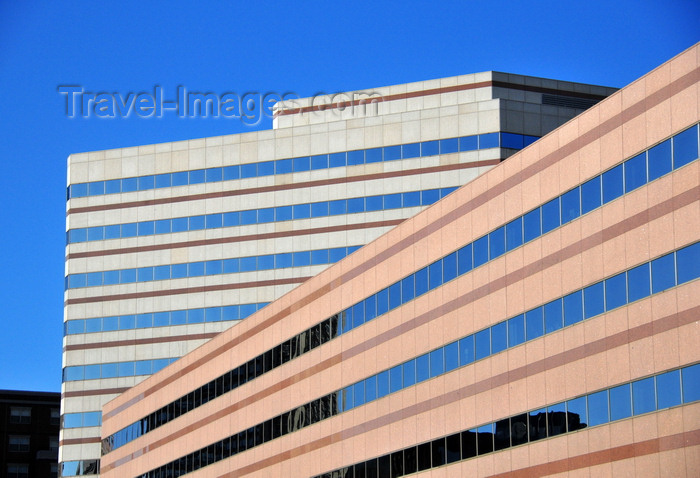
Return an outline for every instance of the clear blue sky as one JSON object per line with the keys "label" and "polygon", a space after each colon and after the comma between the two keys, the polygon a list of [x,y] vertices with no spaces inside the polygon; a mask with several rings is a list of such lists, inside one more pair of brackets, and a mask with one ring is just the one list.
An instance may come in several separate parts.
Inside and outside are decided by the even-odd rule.
{"label": "clear blue sky", "polygon": [[[66,119],[64,97],[57,92],[58,85],[80,85],[89,91],[116,92],[126,97],[130,92],[150,91],[158,84],[174,99],[177,84],[196,91],[229,92],[295,92],[301,96],[359,89],[493,70],[622,87],[700,40],[700,4],[695,0],[542,1],[342,2],[160,2],[22,2],[0,0],[0,132],[2,215],[0,339],[0,389],[60,391],[64,275],[66,158],[72,153],[250,131],[236,119],[182,119],[173,114],[160,118]],[[270,128],[268,121],[257,128]]]}

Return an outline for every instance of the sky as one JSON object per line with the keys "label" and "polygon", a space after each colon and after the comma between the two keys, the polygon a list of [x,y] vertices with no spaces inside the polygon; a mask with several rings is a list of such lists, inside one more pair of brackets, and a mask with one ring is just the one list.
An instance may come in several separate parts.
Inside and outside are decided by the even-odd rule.
{"label": "sky", "polygon": [[0,0],[0,192],[4,206],[0,210],[4,232],[0,233],[2,273],[0,277],[0,388],[60,392],[64,286],[66,171],[67,157],[74,153],[237,133],[272,127],[268,118],[253,126],[235,118],[182,118],[173,112],[143,117],[133,114],[104,118],[97,115],[70,117],[65,86],[123,99],[161,87],[166,100],[175,100],[178,85],[197,92],[230,93],[293,93],[300,97],[377,87],[492,70],[618,87],[626,85],[700,40],[700,4],[697,0],[539,1],[470,0],[433,2],[223,1],[187,2],[147,2],[141,1],[69,2]]}

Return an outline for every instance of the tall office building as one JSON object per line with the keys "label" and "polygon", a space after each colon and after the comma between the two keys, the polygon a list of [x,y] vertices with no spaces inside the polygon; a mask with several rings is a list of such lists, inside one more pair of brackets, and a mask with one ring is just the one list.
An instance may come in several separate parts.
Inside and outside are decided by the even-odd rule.
{"label": "tall office building", "polygon": [[501,477],[532,476],[700,476],[700,167],[698,157],[700,109],[700,45],[696,45],[358,250],[104,406],[102,473],[104,477],[241,477],[382,478],[408,475]]}
{"label": "tall office building", "polygon": [[[320,272],[480,175],[614,91],[608,88],[491,72],[375,89],[370,94],[337,96],[325,105],[316,98],[278,105],[272,130],[187,141],[71,155],[68,161],[68,186],[65,315],[60,456],[63,476],[95,474],[99,470],[102,410],[104,404]],[[265,346],[285,339],[315,315],[263,331]],[[254,352],[236,352],[239,361]],[[338,307],[349,298],[336,297]],[[267,326],[264,322],[255,322],[262,332]]]}

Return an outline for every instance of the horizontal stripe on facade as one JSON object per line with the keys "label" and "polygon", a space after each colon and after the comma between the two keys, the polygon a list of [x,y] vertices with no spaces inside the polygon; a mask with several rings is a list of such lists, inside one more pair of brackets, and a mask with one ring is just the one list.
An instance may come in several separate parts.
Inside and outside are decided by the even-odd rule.
{"label": "horizontal stripe on facade", "polygon": [[481,82],[422,90],[376,97],[371,97],[365,100],[357,100],[315,105],[279,110],[274,113],[274,117],[291,115],[319,111],[356,106],[367,104],[378,103],[443,94],[489,87],[495,87],[511,89],[530,92],[552,94],[568,96],[585,99],[602,100],[605,96],[582,92],[563,90],[530,85],[518,84],[495,80],[489,80]]}
{"label": "horizontal stripe on facade", "polygon": [[[695,202],[700,195],[700,185],[628,218],[601,231],[593,234],[519,269],[472,290],[468,293],[416,317],[412,320],[387,331],[344,352],[343,359],[348,359],[371,348],[376,344],[392,339],[444,315],[515,283],[604,243],[638,227]],[[225,346],[210,353],[208,360],[255,335],[257,326],[243,335],[228,342]],[[288,315],[293,311],[286,309],[270,317],[261,326],[262,331],[278,320]],[[127,407],[126,403],[107,414],[105,418]],[[158,389],[154,387],[145,392],[146,397]],[[187,374],[184,370],[177,374],[181,376]]]}
{"label": "horizontal stripe on facade", "polygon": [[89,297],[68,299],[65,302],[66,305],[134,299],[149,297],[159,297],[173,295],[197,293],[216,291],[230,290],[292,284],[301,284],[312,277],[307,276],[300,277],[239,283],[195,287],[152,291]]}
{"label": "horizontal stripe on facade", "polygon": [[159,337],[113,341],[107,341],[91,343],[68,345],[64,346],[63,351],[72,351],[92,349],[97,348],[101,349],[105,348],[142,345],[184,341],[191,340],[207,340],[219,334],[217,333],[207,333]]}
{"label": "horizontal stripe on facade", "polygon": [[120,388],[96,389],[91,389],[75,391],[67,391],[62,393],[62,398],[74,398],[92,396],[107,395],[111,395],[113,394],[118,395],[130,389],[132,387],[122,387]]}
{"label": "horizontal stripe on facade", "polygon": [[405,219],[400,219],[351,224],[284,231],[280,231],[268,233],[252,234],[239,236],[161,244],[157,245],[141,246],[108,250],[102,250],[68,254],[65,260],[89,257],[94,257],[132,253],[147,252],[188,247],[194,247],[221,244],[225,244],[288,237],[292,237],[305,235],[322,234],[354,230],[384,227],[393,227],[403,222]]}
{"label": "horizontal stripe on facade", "polygon": [[[672,314],[656,320],[532,362],[435,397],[430,398],[368,421],[357,424],[340,432],[284,452],[238,470],[239,476],[254,472],[287,460],[291,457],[300,456],[338,441],[332,437],[340,434],[344,440],[367,433],[417,415],[422,414],[513,382],[520,380],[638,341],[654,337],[666,332],[695,322],[700,310],[700,305],[688,310]],[[264,398],[279,391],[283,389],[276,384],[242,401],[220,410],[215,413],[170,434],[111,463],[103,464],[107,461],[102,457],[104,472],[183,437]],[[306,377],[301,373],[284,381],[297,383]],[[347,359],[342,353],[332,358],[337,362],[330,366]],[[323,362],[313,367],[319,369]],[[541,337],[535,340],[545,340]],[[490,360],[493,356],[483,360]]]}
{"label": "horizontal stripe on facade", "polygon": [[361,175],[292,183],[233,190],[156,199],[72,208],[67,211],[66,215],[82,213],[167,204],[182,202],[257,194],[287,190],[302,189],[332,185],[366,181],[432,173],[496,165],[500,163],[503,159],[485,160],[421,168]]}

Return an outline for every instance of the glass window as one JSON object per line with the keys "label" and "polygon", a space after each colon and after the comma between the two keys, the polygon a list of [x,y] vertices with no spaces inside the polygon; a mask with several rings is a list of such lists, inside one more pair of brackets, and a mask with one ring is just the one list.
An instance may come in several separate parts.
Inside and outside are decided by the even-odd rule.
{"label": "glass window", "polygon": [[117,316],[113,316],[111,317],[107,317],[103,318],[103,323],[102,330],[106,332],[107,331],[114,331],[119,329],[119,317]]}
{"label": "glass window", "polygon": [[309,218],[311,214],[310,204],[301,204],[293,206],[293,219],[300,219]]}
{"label": "glass window", "polygon": [[447,154],[451,153],[458,152],[459,149],[458,138],[450,138],[448,139],[444,139],[440,140],[440,154]]}
{"label": "glass window", "polygon": [[223,176],[224,180],[230,180],[239,179],[240,177],[240,166],[236,165],[234,166],[228,166],[223,168]]}
{"label": "glass window", "polygon": [[468,244],[457,251],[458,267],[458,274],[460,275],[464,274],[472,269],[472,245]]}
{"label": "glass window", "polygon": [[389,370],[390,386],[390,393],[393,393],[403,388],[402,371],[402,366],[398,365]]}
{"label": "glass window", "polygon": [[410,275],[402,280],[401,282],[402,298],[401,302],[406,303],[414,298],[414,275]]}
{"label": "glass window", "polygon": [[434,377],[444,373],[445,369],[445,364],[444,349],[440,348],[430,353],[430,377]]}
{"label": "glass window", "polygon": [[646,152],[644,152],[624,162],[625,184],[625,191],[629,192],[647,183],[647,175]]}
{"label": "glass window", "polygon": [[545,329],[546,333],[550,333],[560,329],[563,327],[562,307],[562,299],[558,299],[544,305],[545,325]]}
{"label": "glass window", "polygon": [[492,423],[478,427],[477,432],[477,446],[478,454],[481,455],[493,452],[493,446],[494,424]]}
{"label": "glass window", "polygon": [[389,306],[390,310],[392,310],[400,305],[401,305],[401,281],[396,283],[389,286]]}
{"label": "glass window", "polygon": [[479,135],[479,148],[481,149],[494,148],[499,147],[499,133],[488,133]]}
{"label": "glass window", "polygon": [[542,235],[560,226],[560,203],[559,198],[556,198],[546,203],[541,207],[542,211]]}
{"label": "glass window", "polygon": [[507,335],[508,331],[506,322],[503,322],[496,324],[491,327],[491,353],[495,354],[504,350],[507,348]]}
{"label": "glass window", "polygon": [[512,221],[505,226],[506,230],[506,250],[510,251],[511,250],[523,244],[523,233],[522,229],[523,223],[521,217]]}
{"label": "glass window", "polygon": [[601,206],[601,176],[597,176],[581,185],[581,213],[585,214]]}
{"label": "glass window", "polygon": [[566,407],[566,403],[560,403],[547,407],[548,436],[555,436],[567,432]]}
{"label": "glass window", "polygon": [[403,207],[413,207],[421,205],[420,198],[421,194],[419,190],[411,192],[402,193],[403,203]]}
{"label": "glass window", "polygon": [[465,459],[473,457],[477,455],[477,434],[475,428],[461,433],[462,451],[462,459]]}
{"label": "glass window", "polygon": [[136,318],[136,328],[145,328],[152,327],[153,325],[153,315],[151,314],[139,314]]}
{"label": "glass window", "polygon": [[442,261],[443,265],[443,282],[447,282],[453,280],[457,275],[457,253],[455,252],[444,257]]}
{"label": "glass window", "polygon": [[101,378],[114,378],[118,376],[118,363],[111,363],[109,364],[101,364]]}
{"label": "glass window", "polygon": [[459,366],[459,344],[457,341],[444,346],[444,351],[445,373],[455,369]]}
{"label": "glass window", "polygon": [[603,203],[607,203],[622,195],[624,191],[623,180],[623,165],[621,164],[602,174],[603,192]]}
{"label": "glass window", "polygon": [[299,252],[293,252],[293,261],[294,267],[302,266],[306,266],[310,265],[310,251],[303,251]]}
{"label": "glass window", "polygon": [[377,374],[377,398],[381,398],[389,393],[389,373],[387,370]]}
{"label": "glass window", "polygon": [[365,154],[366,160],[365,158],[366,163],[372,163],[379,162],[383,161],[383,156],[382,152],[383,148],[373,148],[366,150]]}
{"label": "glass window", "polygon": [[416,358],[415,362],[416,362],[416,378],[417,384],[428,379],[431,377],[430,372],[430,354],[424,354]]}
{"label": "glass window", "polygon": [[681,393],[680,370],[675,370],[673,371],[661,374],[656,377],[657,403],[658,409],[669,408],[681,404]]}
{"label": "glass window", "polygon": [[484,236],[474,241],[473,246],[473,250],[474,256],[473,263],[475,268],[482,265],[488,261],[488,236]]}
{"label": "glass window", "polygon": [[274,175],[274,161],[268,161],[264,162],[257,163],[257,175],[261,177],[264,176]]}
{"label": "glass window", "polygon": [[584,294],[584,316],[586,319],[600,314],[605,311],[604,288],[604,282],[600,282],[585,288],[583,292]]}
{"label": "glass window", "polygon": [[363,405],[365,402],[365,381],[360,381],[353,386],[353,406],[356,407]]}
{"label": "glass window", "polygon": [[92,227],[87,229],[87,240],[90,241],[103,240],[104,238],[104,227],[100,226],[96,227]]}
{"label": "glass window", "polygon": [[543,317],[543,311],[542,307],[539,307],[530,311],[526,312],[525,316],[526,320],[526,328],[527,340],[531,340],[538,337],[542,336],[544,332]]}
{"label": "glass window", "polygon": [[624,272],[605,280],[605,289],[606,295],[605,299],[606,305],[606,310],[611,310],[626,304],[627,303],[626,288],[626,274]]}
{"label": "glass window", "polygon": [[489,244],[490,252],[489,256],[491,260],[501,255],[505,252],[505,227],[500,227],[494,231],[489,234]]}
{"label": "glass window", "polygon": [[475,355],[474,334],[459,340],[459,352],[460,366],[462,366],[471,363],[475,360]]}
{"label": "glass window", "polygon": [[568,431],[571,432],[586,427],[588,422],[586,397],[584,396],[567,401],[567,417]]}
{"label": "glass window", "polygon": [[137,190],[137,178],[126,178],[122,179],[122,189],[121,187],[122,192],[132,192]]}
{"label": "glass window", "polygon": [[577,291],[568,295],[563,298],[564,314],[564,326],[567,326],[583,320],[583,312],[582,291]]}
{"label": "glass window", "polygon": [[670,139],[659,144],[648,150],[648,169],[649,181],[654,180],[666,174],[672,170],[671,143]]}
{"label": "glass window", "polygon": [[562,195],[561,200],[561,223],[564,224],[580,216],[580,188],[577,188]]}
{"label": "glass window", "polygon": [[415,293],[417,297],[425,293],[429,290],[428,267],[418,270],[415,274]]}
{"label": "glass window", "polygon": [[541,234],[541,222],[540,218],[541,212],[539,207],[523,216],[524,234],[524,242],[528,242],[540,236]]}
{"label": "glass window", "polygon": [[491,351],[491,346],[490,342],[491,336],[491,329],[487,328],[474,334],[475,336],[475,340],[476,360],[484,358],[490,355]]}
{"label": "glass window", "polygon": [[236,226],[240,224],[240,213],[238,212],[230,212],[226,213],[223,213],[223,226],[226,227]]}
{"label": "glass window", "polygon": [[698,126],[696,125],[678,134],[673,137],[673,162],[674,170],[698,158]]}
{"label": "glass window", "polygon": [[508,346],[511,347],[517,346],[525,341],[525,318],[524,314],[521,314],[508,320]]}
{"label": "glass window", "polygon": [[347,200],[347,213],[357,213],[365,211],[365,198],[359,197],[361,198],[352,198]]}
{"label": "glass window", "polygon": [[328,157],[327,153],[322,155],[316,155],[311,157],[311,170],[325,169],[329,168],[328,167]]}
{"label": "glass window", "polygon": [[523,149],[524,140],[523,136],[519,134],[507,133],[500,133],[501,137],[501,144],[503,148],[516,149]]}
{"label": "glass window", "polygon": [[383,196],[371,196],[366,198],[366,204],[365,211],[378,211],[383,209]]}
{"label": "glass window", "polygon": [[175,218],[171,220],[171,231],[174,232],[180,232],[187,231],[188,229],[188,219],[187,217],[184,217],[180,218]]}
{"label": "glass window", "polygon": [[87,196],[88,185],[86,183],[82,183],[80,184],[74,184],[70,186],[70,198],[76,198],[83,197]]}
{"label": "glass window", "polygon": [[435,141],[427,141],[421,143],[421,156],[431,156],[439,154],[439,143],[436,139]]}
{"label": "glass window", "polygon": [[205,174],[204,170],[194,170],[189,172],[189,184],[196,184],[203,183],[205,180]]}
{"label": "glass window", "polygon": [[88,187],[89,193],[90,196],[101,195],[105,194],[104,193],[104,185],[105,187],[104,181],[97,181],[99,182],[94,182],[88,183]]}
{"label": "glass window", "polygon": [[676,282],[673,254],[669,254],[656,259],[651,262],[652,280],[652,292],[655,293],[662,291],[675,286]]}
{"label": "glass window", "polygon": [[478,149],[478,135],[468,136],[459,138],[459,151],[473,151]]}
{"label": "glass window", "polygon": [[331,168],[338,167],[346,166],[347,162],[347,154],[344,152],[337,153],[333,153],[329,155],[329,164]]}
{"label": "glass window", "polygon": [[430,190],[425,190],[421,192],[421,205],[430,205],[436,203],[440,198],[440,190],[436,189],[432,189]]}
{"label": "glass window", "polygon": [[627,273],[629,302],[633,302],[639,299],[646,297],[650,295],[650,274],[649,263],[646,263],[628,271]]}
{"label": "glass window", "polygon": [[676,252],[677,274],[678,284],[682,284],[700,277],[700,242],[694,244],[679,250]]}
{"label": "glass window", "polygon": [[384,209],[396,209],[402,207],[402,196],[399,192],[395,194],[385,195],[384,198]]}
{"label": "glass window", "polygon": [[700,400],[700,364],[696,364],[682,369],[682,378],[683,400],[684,403],[689,403],[695,401]]}
{"label": "glass window", "polygon": [[354,165],[364,164],[364,150],[357,150],[355,151],[349,151],[347,154],[347,166]]}
{"label": "glass window", "polygon": [[649,412],[656,410],[655,394],[654,377],[650,377],[632,383],[633,413],[637,415]]}
{"label": "glass window", "polygon": [[415,360],[409,360],[403,364],[403,387],[408,387],[416,383],[416,365]]}
{"label": "glass window", "polygon": [[388,161],[401,159],[401,145],[396,145],[394,146],[390,146],[384,147],[384,151],[383,153],[384,157],[384,161]]}
{"label": "glass window", "polygon": [[205,182],[215,182],[222,181],[223,177],[223,168],[212,168],[205,170]]}
{"label": "glass window", "polygon": [[604,390],[588,395],[588,426],[594,426],[609,422],[608,403],[608,390]]}
{"label": "glass window", "polygon": [[310,157],[306,156],[304,157],[298,157],[293,159],[293,170],[296,172],[309,171],[311,168],[311,164]]}
{"label": "glass window", "polygon": [[619,420],[632,416],[632,401],[630,384],[628,383],[610,389],[610,421]]}

